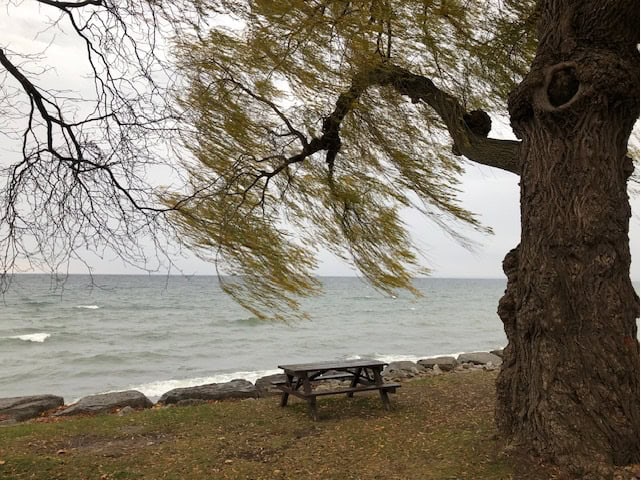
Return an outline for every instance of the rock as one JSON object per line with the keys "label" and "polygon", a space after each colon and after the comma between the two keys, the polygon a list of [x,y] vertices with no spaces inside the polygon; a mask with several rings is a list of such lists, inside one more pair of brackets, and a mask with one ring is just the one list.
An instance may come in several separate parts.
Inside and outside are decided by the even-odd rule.
{"label": "rock", "polygon": [[112,411],[119,408],[123,408],[128,406],[132,408],[150,408],[154,404],[142,393],[135,390],[109,393],[88,396],[80,399],[78,402],[55,414],[55,416],[60,416],[82,414],[93,414]]}
{"label": "rock", "polygon": [[488,352],[474,352],[470,353],[464,353],[458,356],[458,363],[469,363],[473,364],[480,365],[491,363],[495,366],[499,366],[502,362],[501,358],[495,355]]}
{"label": "rock", "polygon": [[503,349],[498,349],[490,351],[490,353],[495,355],[503,359]]}
{"label": "rock", "polygon": [[128,415],[136,411],[130,406],[126,406],[118,411],[118,416],[123,416]]}
{"label": "rock", "polygon": [[457,361],[454,357],[450,356],[443,356],[439,357],[435,357],[420,360],[416,363],[426,368],[433,368],[436,364],[443,371],[451,371],[455,369],[458,365]]}
{"label": "rock", "polygon": [[201,405],[206,403],[206,400],[202,399],[196,399],[191,398],[187,399],[182,399],[175,403],[175,405],[180,407]]}
{"label": "rock", "polygon": [[272,395],[279,395],[283,393],[273,385],[272,382],[277,382],[287,380],[285,374],[272,374],[274,375],[265,376],[260,378],[256,380],[255,385],[256,388],[260,397],[264,397]]}
{"label": "rock", "polygon": [[258,391],[252,383],[246,380],[240,379],[236,379],[226,383],[216,383],[191,387],[174,389],[162,395],[158,402],[165,404],[174,404],[186,399],[214,400],[231,399],[240,399],[254,397],[258,397]]}
{"label": "rock", "polygon": [[20,397],[0,398],[0,424],[9,424],[37,417],[49,410],[60,406],[64,404],[63,398],[58,396],[46,394],[47,395],[39,395]]}
{"label": "rock", "polygon": [[405,378],[414,377],[422,372],[422,369],[416,363],[409,361],[397,361],[395,362],[391,362],[385,369],[382,374],[384,377],[392,379],[400,379]]}

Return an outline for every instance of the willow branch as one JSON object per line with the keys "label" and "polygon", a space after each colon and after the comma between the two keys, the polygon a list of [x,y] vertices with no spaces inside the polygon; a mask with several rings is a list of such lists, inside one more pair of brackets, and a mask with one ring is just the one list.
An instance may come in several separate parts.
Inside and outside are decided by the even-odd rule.
{"label": "willow branch", "polygon": [[413,102],[422,101],[432,107],[445,124],[454,143],[453,151],[458,154],[463,155],[474,162],[508,171],[520,175],[520,163],[518,155],[519,141],[487,138],[472,131],[465,121],[466,111],[456,98],[437,88],[431,80],[423,76],[414,74],[402,68],[393,66],[384,66],[381,85],[389,84],[396,88],[401,94],[410,97]]}
{"label": "willow branch", "polygon": [[285,123],[291,133],[300,139],[303,147],[299,153],[283,159],[282,163],[270,171],[261,170],[247,190],[253,188],[261,179],[265,179],[264,191],[270,179],[291,165],[303,161],[308,157],[320,151],[326,151],[326,162],[328,166],[330,183],[333,176],[334,161],[341,147],[340,128],[343,120],[363,93],[372,86],[392,86],[401,94],[409,97],[414,102],[423,102],[432,107],[444,122],[454,143],[452,151],[456,155],[462,155],[475,162],[517,174],[521,173],[518,157],[519,141],[493,139],[485,137],[489,129],[482,135],[475,133],[466,122],[466,111],[454,97],[437,88],[431,80],[391,64],[380,64],[379,66],[361,72],[354,76],[352,84],[348,90],[339,95],[332,113],[323,120],[322,135],[308,141],[301,132],[293,128],[289,121],[275,105],[258,96],[239,84],[234,82],[252,97],[269,105]]}
{"label": "willow branch", "polygon": [[436,87],[429,78],[414,74],[403,68],[389,64],[382,64],[369,70],[360,73],[355,76],[350,89],[339,96],[334,110],[323,124],[323,143],[329,145],[328,154],[328,162],[330,166],[340,145],[339,131],[341,122],[353,105],[367,88],[374,86],[392,86],[401,94],[409,97],[414,102],[423,102],[430,106],[442,119],[454,143],[453,152],[457,155],[463,155],[474,162],[508,171],[520,175],[520,163],[518,155],[519,141],[503,140],[488,138],[472,131],[465,121],[466,111],[456,98]]}

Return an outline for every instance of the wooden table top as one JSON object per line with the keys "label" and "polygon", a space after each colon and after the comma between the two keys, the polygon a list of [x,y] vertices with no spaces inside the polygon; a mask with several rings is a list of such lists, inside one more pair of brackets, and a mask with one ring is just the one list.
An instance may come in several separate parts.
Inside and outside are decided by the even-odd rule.
{"label": "wooden table top", "polygon": [[373,359],[359,359],[355,360],[342,360],[318,362],[300,364],[280,365],[279,368],[290,372],[304,372],[326,370],[342,370],[352,368],[364,368],[381,367],[388,364],[382,361]]}

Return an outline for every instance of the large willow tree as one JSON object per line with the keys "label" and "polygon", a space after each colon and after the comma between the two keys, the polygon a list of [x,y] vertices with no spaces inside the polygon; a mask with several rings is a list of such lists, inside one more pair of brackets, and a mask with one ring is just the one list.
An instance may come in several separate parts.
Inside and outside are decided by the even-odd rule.
{"label": "large willow tree", "polygon": [[[497,425],[507,439],[566,464],[635,462],[639,454],[639,347],[636,334],[638,299],[629,280],[628,201],[625,184],[633,169],[626,147],[639,109],[638,1],[616,1],[467,2],[451,0],[315,0],[219,2],[235,18],[178,45],[178,59],[190,82],[180,100],[191,116],[197,132],[186,140],[195,160],[188,165],[192,184],[187,201],[178,195],[165,197],[189,245],[243,277],[224,286],[240,303],[258,313],[282,313],[296,307],[296,296],[312,293],[319,286],[312,276],[317,248],[325,248],[351,261],[372,284],[382,289],[411,288],[411,279],[420,269],[416,251],[399,215],[404,207],[413,206],[456,236],[452,221],[484,228],[456,202],[457,182],[463,158],[521,175],[522,243],[504,258],[508,286],[498,308],[509,341],[497,387]],[[490,111],[501,111],[507,101],[516,141],[490,139]]]}
{"label": "large willow tree", "polygon": [[[628,178],[634,169],[626,147],[639,110],[639,5],[637,0],[466,1],[462,0],[181,0],[37,0],[33,2],[8,2],[4,13],[31,7],[49,21],[51,46],[58,28],[65,30],[64,42],[77,41],[84,49],[93,88],[74,95],[63,85],[41,86],[50,71],[43,64],[47,51],[21,55],[19,43],[0,37],[0,130],[18,143],[16,159],[0,159],[4,184],[0,189],[0,284],[25,261],[35,265],[43,257],[54,270],[67,258],[110,247],[131,262],[147,258],[138,240],[149,235],[162,250],[163,219],[171,220],[185,243],[239,277],[224,286],[243,305],[261,315],[286,316],[296,309],[299,296],[313,293],[320,287],[312,275],[316,250],[322,247],[352,262],[372,284],[383,290],[411,289],[411,279],[422,271],[417,252],[399,214],[410,205],[457,238],[461,223],[484,229],[457,201],[457,180],[465,159],[520,175],[522,242],[504,258],[508,286],[498,308],[509,341],[497,385],[496,421],[507,442],[580,468],[592,463],[631,463],[639,460],[639,347],[636,324],[640,306],[630,281]],[[147,174],[177,156],[184,157],[190,184],[176,193],[151,191]],[[517,141],[490,139],[490,113],[504,112],[506,104]],[[169,36],[176,38],[177,70],[162,47]]]}

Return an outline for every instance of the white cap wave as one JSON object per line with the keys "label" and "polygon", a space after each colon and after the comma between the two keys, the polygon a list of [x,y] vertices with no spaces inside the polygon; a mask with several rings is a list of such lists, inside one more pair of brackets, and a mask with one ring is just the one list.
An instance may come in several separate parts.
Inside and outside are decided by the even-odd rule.
{"label": "white cap wave", "polygon": [[38,333],[26,334],[21,335],[9,336],[5,337],[8,339],[16,339],[24,341],[35,342],[42,343],[52,335],[49,333],[42,332]]}
{"label": "white cap wave", "polygon": [[186,379],[181,379],[161,380],[130,387],[129,389],[137,390],[143,393],[152,400],[161,396],[172,389],[189,387],[215,383],[224,383],[236,379],[244,379],[251,382],[255,382],[257,378],[283,372],[279,370],[262,370],[260,371],[242,371],[215,375],[210,377],[205,377]]}

